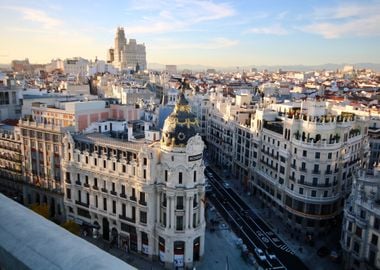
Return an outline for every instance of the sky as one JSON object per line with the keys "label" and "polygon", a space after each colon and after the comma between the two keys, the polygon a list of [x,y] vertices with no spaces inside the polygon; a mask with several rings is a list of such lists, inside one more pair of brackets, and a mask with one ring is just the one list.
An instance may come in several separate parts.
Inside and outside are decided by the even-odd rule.
{"label": "sky", "polygon": [[48,63],[54,58],[66,58],[80,56],[89,59],[106,59],[107,49],[113,47],[115,33],[118,26],[124,26],[127,38],[136,38],[138,43],[145,43],[148,63],[205,65],[212,66],[265,65],[315,65],[329,63],[380,63],[380,0],[339,1],[335,0],[231,0],[227,1],[205,0],[61,0],[0,0],[0,63],[10,63],[11,60],[28,58],[33,63]]}

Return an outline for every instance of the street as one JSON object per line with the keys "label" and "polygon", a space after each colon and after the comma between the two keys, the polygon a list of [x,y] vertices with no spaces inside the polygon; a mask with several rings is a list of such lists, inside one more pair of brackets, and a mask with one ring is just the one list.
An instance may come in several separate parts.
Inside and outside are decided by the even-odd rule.
{"label": "street", "polygon": [[205,173],[212,187],[212,191],[208,198],[213,204],[233,230],[243,241],[249,251],[253,253],[259,265],[265,269],[308,269],[304,264],[292,251],[252,210],[228,184],[224,183],[220,177],[209,167],[206,167]]}

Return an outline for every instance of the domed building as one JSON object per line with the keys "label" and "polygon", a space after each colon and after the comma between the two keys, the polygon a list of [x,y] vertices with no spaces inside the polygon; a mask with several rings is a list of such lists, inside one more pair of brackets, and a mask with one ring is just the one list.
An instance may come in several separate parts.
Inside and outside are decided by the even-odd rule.
{"label": "domed building", "polygon": [[181,91],[173,112],[165,121],[160,145],[161,153],[161,169],[162,175],[158,184],[157,182],[157,196],[159,200],[158,223],[156,227],[159,240],[159,258],[168,267],[188,267],[192,268],[194,261],[200,260],[204,253],[204,247],[205,225],[204,210],[205,182],[203,156],[204,144],[200,136],[197,132],[198,128],[198,123],[196,118],[190,111],[190,105]]}
{"label": "domed building", "polygon": [[[62,169],[64,177],[64,199],[66,218],[79,223],[83,229],[110,242],[123,250],[133,253],[139,253],[151,259],[157,258],[168,268],[192,268],[195,261],[200,260],[204,253],[205,222],[204,213],[205,182],[203,156],[204,144],[198,132],[198,123],[195,117],[190,111],[190,107],[182,92],[177,96],[173,112],[165,120],[161,136],[158,131],[136,125],[128,126],[128,139],[113,136],[104,130],[111,130],[111,123],[113,131],[124,128],[113,121],[99,122],[98,124],[109,128],[95,129],[105,131],[81,134],[67,132],[64,138],[64,156]],[[133,135],[143,133],[145,138],[138,138]]]}

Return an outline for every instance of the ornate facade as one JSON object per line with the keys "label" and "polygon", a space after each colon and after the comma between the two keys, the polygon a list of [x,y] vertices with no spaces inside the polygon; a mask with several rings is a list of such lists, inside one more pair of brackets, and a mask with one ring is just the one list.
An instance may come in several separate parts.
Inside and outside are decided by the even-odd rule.
{"label": "ornate facade", "polygon": [[192,267],[194,261],[200,260],[204,252],[205,221],[204,216],[204,171],[203,156],[204,144],[197,132],[198,122],[190,112],[190,107],[182,94],[173,112],[166,120],[161,141],[148,140],[148,136],[142,139],[124,140],[112,138],[107,133],[75,134],[67,133],[64,139],[65,154],[63,164],[63,173],[65,180],[65,204],[67,217],[99,232],[105,240],[109,240],[121,248],[144,254],[149,257],[156,257],[167,267]]}

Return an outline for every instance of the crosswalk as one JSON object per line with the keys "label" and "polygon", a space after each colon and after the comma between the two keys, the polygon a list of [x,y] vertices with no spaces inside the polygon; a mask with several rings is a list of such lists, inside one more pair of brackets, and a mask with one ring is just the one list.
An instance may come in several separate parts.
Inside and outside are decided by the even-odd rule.
{"label": "crosswalk", "polygon": [[292,250],[286,245],[284,244],[279,247],[280,249],[293,255],[295,254],[292,252]]}

